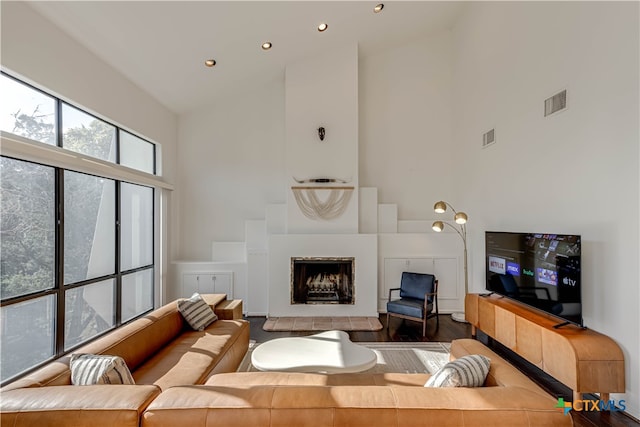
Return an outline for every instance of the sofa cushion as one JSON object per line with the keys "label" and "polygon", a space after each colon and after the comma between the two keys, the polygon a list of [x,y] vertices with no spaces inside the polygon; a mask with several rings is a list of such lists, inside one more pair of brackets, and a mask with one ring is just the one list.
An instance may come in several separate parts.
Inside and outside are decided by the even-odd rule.
{"label": "sofa cushion", "polygon": [[165,391],[149,405],[142,418],[141,427],[171,427],[187,423],[190,427],[221,426],[278,426],[305,425],[317,427],[386,426],[438,426],[462,427],[477,426],[510,427],[553,426],[572,426],[572,418],[554,408],[554,400],[548,395],[544,397],[525,389],[517,387],[453,388],[431,388],[408,386],[389,387],[385,386],[328,386],[247,385],[243,386],[203,386],[175,387]]}
{"label": "sofa cushion", "polygon": [[70,359],[71,381],[73,385],[115,384],[135,384],[130,372],[123,359],[118,356],[99,355],[87,354],[73,354]]}
{"label": "sofa cushion", "polygon": [[139,427],[140,417],[147,406],[160,395],[160,389],[154,386],[128,385],[92,385],[79,387],[71,385],[29,388],[0,392],[1,412],[1,426],[25,426],[48,426]]}
{"label": "sofa cushion", "polygon": [[[248,344],[249,327],[248,322],[241,320],[218,320],[201,332],[197,331],[186,330],[178,337],[169,343],[133,372],[133,376],[137,384],[154,384],[165,390],[170,387],[180,385],[190,385],[204,383],[210,373],[218,364],[228,351],[233,351],[232,347],[240,338],[247,341],[242,347],[244,353]],[[229,369],[236,369],[242,357],[239,354],[237,364]]]}
{"label": "sofa cushion", "polygon": [[197,331],[202,331],[206,327],[217,320],[217,317],[213,310],[202,298],[199,293],[195,293],[188,299],[183,299],[178,301],[177,306],[179,311],[190,326]]}
{"label": "sofa cushion", "polygon": [[[404,298],[402,299],[389,301],[387,304],[387,311],[412,317],[419,318],[423,317],[424,304],[424,300],[420,300],[411,298]],[[433,304],[428,304],[427,309],[427,313],[430,313],[433,309]]]}
{"label": "sofa cushion", "polygon": [[467,355],[446,364],[430,377],[425,384],[425,387],[479,387],[483,385],[490,368],[490,359],[482,355]]}
{"label": "sofa cushion", "polygon": [[491,361],[490,369],[485,382],[485,386],[495,386],[508,387],[512,386],[524,388],[531,390],[543,396],[549,397],[549,394],[542,389],[529,378],[512,365],[483,344],[479,341],[472,339],[460,339],[452,341],[450,349],[450,356],[452,360],[470,354],[481,354],[487,356]]}
{"label": "sofa cushion", "polygon": [[264,385],[283,386],[316,386],[320,385],[335,386],[347,385],[352,386],[385,386],[396,387],[409,386],[422,387],[431,374],[415,373],[337,373],[333,374],[286,372],[233,372],[213,375],[206,381],[205,385],[224,387],[240,387]]}
{"label": "sofa cushion", "polygon": [[[185,328],[185,321],[176,308],[178,302],[174,301],[163,306],[146,315],[108,333],[104,336],[76,350],[77,353],[103,354],[116,355],[122,357],[129,368],[134,374],[137,368],[182,332]],[[16,381],[3,386],[0,390],[5,391],[28,387],[37,387],[71,385],[71,373],[69,368],[70,356],[66,355],[50,362],[41,368]],[[215,306],[226,299],[226,294],[203,294],[202,297],[208,305]]]}

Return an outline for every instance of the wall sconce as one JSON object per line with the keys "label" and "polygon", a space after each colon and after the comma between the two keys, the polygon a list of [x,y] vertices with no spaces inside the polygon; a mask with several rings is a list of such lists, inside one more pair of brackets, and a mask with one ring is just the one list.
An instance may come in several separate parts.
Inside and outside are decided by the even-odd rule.
{"label": "wall sconce", "polygon": [[[435,221],[432,226],[432,229],[437,232],[442,232],[446,225],[454,229],[462,239],[464,250],[464,271],[465,297],[468,292],[468,273],[467,250],[467,243],[466,224],[468,220],[467,214],[463,212],[458,212],[448,203],[444,201],[438,201],[434,206],[434,211],[437,213],[444,213],[448,207],[453,211],[455,224],[450,223],[446,221]],[[465,314],[464,312],[455,312],[451,315],[453,320],[466,323]]]}
{"label": "wall sconce", "polygon": [[325,128],[323,127],[319,127],[317,131],[318,131],[318,134],[320,141],[323,141],[325,137]]}

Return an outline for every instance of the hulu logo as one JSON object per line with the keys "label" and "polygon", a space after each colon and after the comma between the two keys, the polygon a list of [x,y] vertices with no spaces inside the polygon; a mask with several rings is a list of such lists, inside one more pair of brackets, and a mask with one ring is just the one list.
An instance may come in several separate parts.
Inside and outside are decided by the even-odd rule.
{"label": "hulu logo", "polygon": [[534,276],[534,272],[531,270],[525,269],[524,268],[522,272],[523,274],[524,275],[533,277]]}
{"label": "hulu logo", "polygon": [[565,402],[563,398],[558,398],[558,401],[555,407],[562,410],[566,416],[571,410],[579,412],[586,411],[592,412],[609,411],[613,412],[616,411],[624,411],[626,408],[625,400],[617,400],[619,401],[611,400],[606,401],[600,400],[577,400],[573,402]]}

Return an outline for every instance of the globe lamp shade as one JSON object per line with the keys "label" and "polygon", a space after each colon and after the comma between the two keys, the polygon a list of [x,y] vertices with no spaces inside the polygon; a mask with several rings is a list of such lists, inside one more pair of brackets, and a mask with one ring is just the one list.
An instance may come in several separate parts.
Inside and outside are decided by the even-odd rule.
{"label": "globe lamp shade", "polygon": [[444,228],[444,223],[441,221],[435,221],[432,226],[432,229],[437,232],[441,232]]}

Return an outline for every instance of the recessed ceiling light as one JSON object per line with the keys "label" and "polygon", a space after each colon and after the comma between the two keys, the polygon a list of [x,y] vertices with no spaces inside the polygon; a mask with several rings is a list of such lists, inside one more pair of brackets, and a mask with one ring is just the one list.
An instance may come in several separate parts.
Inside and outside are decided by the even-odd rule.
{"label": "recessed ceiling light", "polygon": [[384,4],[380,3],[375,6],[373,10],[375,12],[373,13],[378,13],[382,11],[384,7]]}
{"label": "recessed ceiling light", "polygon": [[261,46],[263,50],[267,50],[271,49],[272,45],[272,43],[270,42],[264,42]]}
{"label": "recessed ceiling light", "polygon": [[328,24],[324,23],[320,23],[322,24],[318,25],[318,28],[317,28],[319,32],[323,32],[327,30],[328,26]]}
{"label": "recessed ceiling light", "polygon": [[208,67],[212,67],[216,65],[216,61],[213,59],[209,59],[205,61],[205,65]]}

